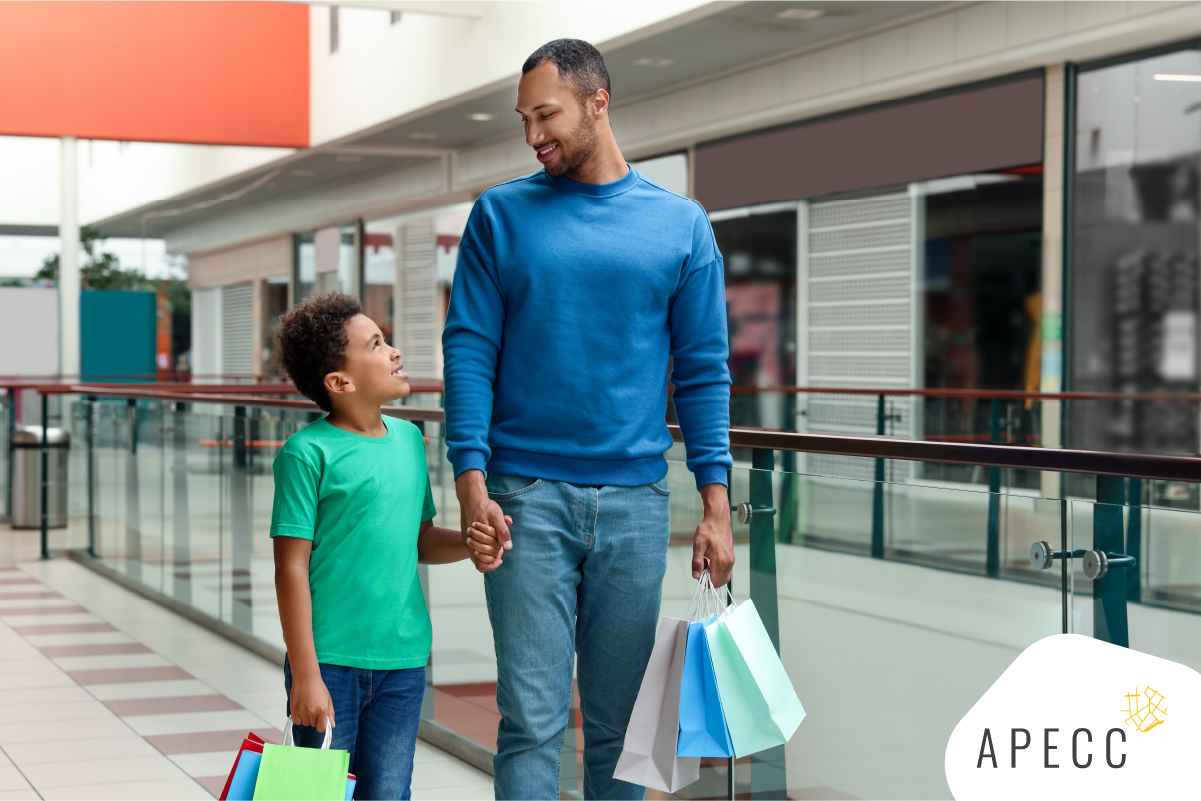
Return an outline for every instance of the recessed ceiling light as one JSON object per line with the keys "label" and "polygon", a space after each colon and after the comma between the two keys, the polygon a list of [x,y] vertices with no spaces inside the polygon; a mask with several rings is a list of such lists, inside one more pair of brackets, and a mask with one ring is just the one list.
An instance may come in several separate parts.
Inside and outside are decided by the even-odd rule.
{"label": "recessed ceiling light", "polygon": [[433,140],[437,138],[437,133],[433,132],[424,132],[416,131],[409,134],[409,139],[422,140]]}
{"label": "recessed ceiling light", "polygon": [[302,177],[310,177],[315,175],[315,171],[306,169],[294,169],[290,172],[293,176]]}
{"label": "recessed ceiling light", "polygon": [[1154,80],[1161,81],[1192,82],[1201,82],[1201,75],[1187,75],[1165,74],[1154,74]]}
{"label": "recessed ceiling light", "polygon": [[340,155],[336,157],[336,161],[340,163],[356,163],[361,161],[361,157],[353,155]]}
{"label": "recessed ceiling light", "polygon": [[471,120],[483,122],[492,120],[496,117],[494,114],[486,113],[474,113],[468,116]]}
{"label": "recessed ceiling light", "polygon": [[781,19],[798,20],[810,20],[823,15],[825,11],[820,9],[802,8],[793,7],[785,9],[777,13],[776,17]]}
{"label": "recessed ceiling light", "polygon": [[644,57],[635,60],[633,63],[638,66],[663,67],[674,64],[674,59],[666,58]]}

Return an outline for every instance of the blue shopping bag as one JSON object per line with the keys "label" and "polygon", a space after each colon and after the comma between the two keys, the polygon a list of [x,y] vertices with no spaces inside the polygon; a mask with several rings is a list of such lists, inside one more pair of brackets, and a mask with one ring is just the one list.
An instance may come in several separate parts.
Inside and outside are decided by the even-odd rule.
{"label": "blue shopping bag", "polygon": [[681,690],[679,723],[680,727],[677,757],[728,757],[734,753],[719,694],[704,627],[715,618],[689,623]]}

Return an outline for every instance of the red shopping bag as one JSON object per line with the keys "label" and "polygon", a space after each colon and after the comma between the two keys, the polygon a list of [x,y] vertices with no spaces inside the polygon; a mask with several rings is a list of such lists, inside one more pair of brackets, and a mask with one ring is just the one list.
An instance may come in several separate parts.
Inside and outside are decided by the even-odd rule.
{"label": "red shopping bag", "polygon": [[263,752],[263,746],[265,742],[251,731],[243,741],[234,762],[220,797],[220,801],[227,801],[229,791],[243,753],[249,751],[260,754]]}

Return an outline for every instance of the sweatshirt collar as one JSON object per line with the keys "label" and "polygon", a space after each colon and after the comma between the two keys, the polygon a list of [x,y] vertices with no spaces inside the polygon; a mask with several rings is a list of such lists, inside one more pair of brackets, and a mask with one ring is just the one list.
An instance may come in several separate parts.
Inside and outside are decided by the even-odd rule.
{"label": "sweatshirt collar", "polygon": [[628,172],[621,178],[616,181],[602,184],[591,184],[578,182],[566,177],[554,177],[546,175],[551,184],[557,189],[566,193],[587,197],[601,198],[614,196],[625,192],[632,188],[639,180],[637,172],[627,164]]}

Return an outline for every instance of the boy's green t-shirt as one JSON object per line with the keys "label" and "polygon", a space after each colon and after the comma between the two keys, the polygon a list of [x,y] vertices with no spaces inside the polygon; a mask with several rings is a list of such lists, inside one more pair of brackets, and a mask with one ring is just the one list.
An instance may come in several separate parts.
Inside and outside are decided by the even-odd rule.
{"label": "boy's green t-shirt", "polygon": [[289,437],[274,461],[275,492],[270,535],[313,540],[310,568],[313,631],[318,662],[364,669],[402,669],[426,666],[431,647],[432,630],[418,573],[417,540],[421,524],[435,517],[422,433],[409,422],[383,417],[388,432],[384,437],[372,438],[347,432],[321,418]]}

